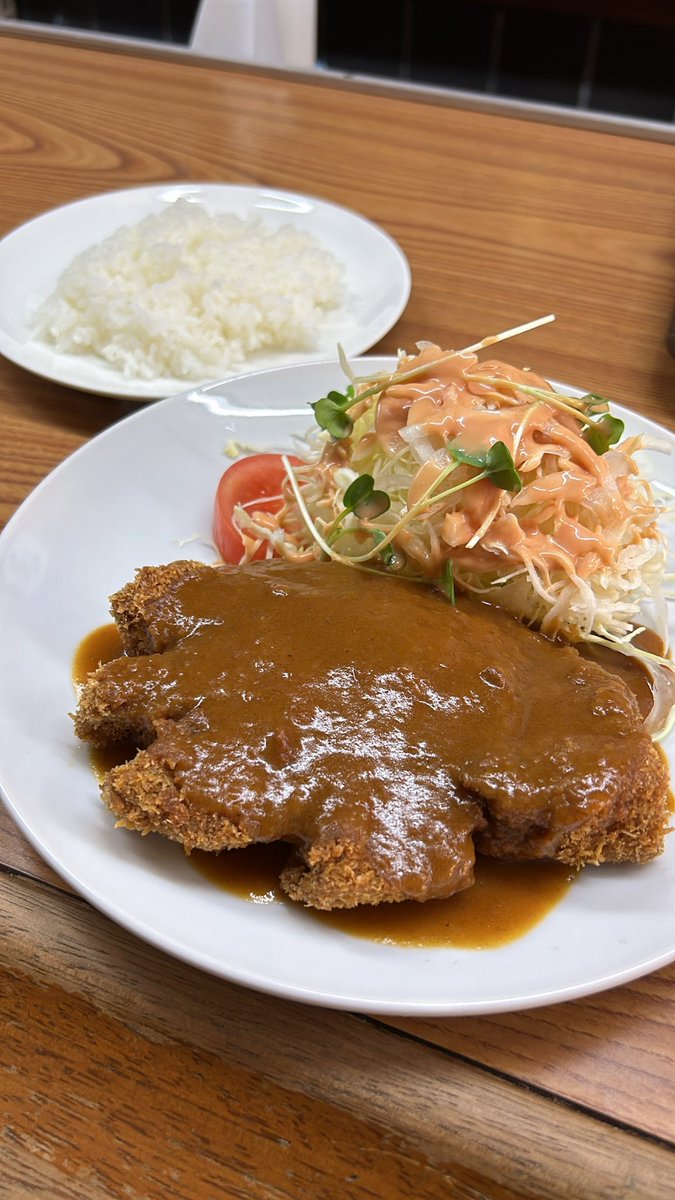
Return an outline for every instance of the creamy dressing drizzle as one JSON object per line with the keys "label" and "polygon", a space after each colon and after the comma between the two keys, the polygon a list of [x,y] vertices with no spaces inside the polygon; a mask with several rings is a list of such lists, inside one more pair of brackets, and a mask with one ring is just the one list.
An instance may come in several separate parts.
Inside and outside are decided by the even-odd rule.
{"label": "creamy dressing drizzle", "polygon": [[[408,488],[408,509],[478,475],[480,468],[452,464],[448,444],[473,454],[484,452],[499,441],[507,447],[525,484],[518,495],[502,490],[486,477],[439,501],[443,509],[436,554],[420,539],[406,530],[397,540],[430,573],[440,570],[450,548],[454,565],[475,572],[504,574],[534,559],[543,571],[545,584],[555,572],[583,581],[604,567],[611,567],[617,546],[615,530],[635,495],[626,485],[626,476],[634,471],[628,462],[621,477],[582,439],[583,422],[546,400],[518,390],[518,385],[556,394],[549,383],[537,375],[494,359],[480,364],[475,354],[458,354],[439,361],[442,351],[427,344],[418,354],[402,360],[400,373],[429,364],[429,376],[422,375],[409,382],[395,383],[381,393],[374,431],[382,447],[394,454],[405,444],[400,431],[413,429],[437,453],[421,463]],[[502,391],[505,380],[516,386]]]}

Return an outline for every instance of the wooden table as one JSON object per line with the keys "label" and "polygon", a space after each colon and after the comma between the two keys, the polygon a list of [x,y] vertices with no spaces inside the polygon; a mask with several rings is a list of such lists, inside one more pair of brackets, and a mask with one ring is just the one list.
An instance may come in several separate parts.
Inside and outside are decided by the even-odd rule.
{"label": "wooden table", "polygon": [[[675,1088],[675,966],[591,999],[512,1015],[448,1020],[384,1020],[311,1009],[241,990],[174,961],[108,922],[64,886],[3,816],[0,831],[2,922],[0,977],[3,1043],[0,1065],[0,1195],[12,1198],[164,1200],[236,1197],[472,1198],[658,1198],[672,1195]],[[383,225],[399,241],[411,261],[414,283],[409,308],[377,349],[389,352],[425,337],[453,346],[553,310],[558,320],[517,344],[518,359],[559,378],[608,394],[675,428],[675,363],[665,348],[675,282],[675,152],[668,142],[459,108],[440,96],[414,96],[327,80],[258,73],[174,56],[71,45],[61,39],[0,36],[1,234],[52,206],[121,186],[178,180],[223,181],[299,189],[351,207]],[[42,381],[3,360],[0,364],[0,518],[4,521],[45,474],[78,446],[132,410],[131,403],[91,397]]]}

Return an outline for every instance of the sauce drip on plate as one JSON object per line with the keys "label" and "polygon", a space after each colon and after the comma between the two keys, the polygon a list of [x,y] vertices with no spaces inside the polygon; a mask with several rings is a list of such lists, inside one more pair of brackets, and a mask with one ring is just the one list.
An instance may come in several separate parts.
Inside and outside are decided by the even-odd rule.
{"label": "sauce drip on plate", "polygon": [[[478,949],[503,945],[519,937],[538,924],[566,893],[574,876],[568,867],[548,862],[517,863],[478,856],[474,886],[447,899],[360,907],[349,910],[339,909],[329,913],[300,908],[303,916],[356,937],[405,946],[455,946]],[[282,903],[299,909],[279,888],[279,875],[292,853],[292,847],[280,841],[217,854],[195,851],[188,860],[201,875],[219,887],[252,903]],[[79,686],[100,663],[117,658],[122,651],[116,626],[107,625],[95,630],[78,646],[73,665],[73,680]],[[643,714],[650,708],[651,694],[649,680],[639,663],[607,652],[600,657],[595,650],[591,656],[622,676],[636,694]],[[112,766],[134,755],[134,745],[122,744],[91,752],[92,767],[99,783]]]}
{"label": "sauce drip on plate", "polygon": [[[301,908],[303,917],[356,937],[403,946],[452,946],[480,949],[503,945],[519,937],[538,924],[565,895],[573,876],[569,868],[555,863],[510,863],[478,856],[474,886],[450,898],[421,904],[411,901],[325,913]],[[274,842],[216,854],[194,851],[188,861],[200,874],[221,889],[255,904],[281,903],[298,910],[298,906],[281,891],[278,877],[293,850],[287,843]],[[80,686],[92,670],[122,654],[118,628],[111,623],[93,630],[79,645],[73,663],[73,681]],[[132,744],[120,743],[114,746],[89,751],[92,768],[99,784],[109,769],[136,753]]]}
{"label": "sauce drip on plate", "polygon": [[[422,904],[412,901],[322,912],[308,909],[300,910],[311,920],[353,936],[384,943],[415,947],[459,947],[473,949],[494,948],[515,940],[539,923],[567,892],[574,876],[569,867],[549,862],[513,863],[478,856],[473,886],[447,899],[428,901]],[[194,851],[189,860],[202,875],[219,887],[254,903],[283,903],[298,908],[279,888],[278,877],[293,849],[282,842],[215,854]]]}

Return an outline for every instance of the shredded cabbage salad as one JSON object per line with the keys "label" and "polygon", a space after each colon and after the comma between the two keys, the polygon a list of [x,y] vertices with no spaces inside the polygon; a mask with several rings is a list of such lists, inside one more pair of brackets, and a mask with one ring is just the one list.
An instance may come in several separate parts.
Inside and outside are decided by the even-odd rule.
{"label": "shredded cabbage salad", "polygon": [[623,437],[623,423],[609,412],[609,402],[594,393],[579,397],[562,394],[543,378],[495,359],[479,361],[479,352],[495,342],[554,318],[546,317],[459,351],[446,351],[431,343],[419,343],[414,354],[401,353],[393,374],[356,378],[343,356],[348,383],[343,392],[333,391],[313,404],[317,425],[309,434],[304,464],[292,468],[287,461],[282,508],[275,514],[257,511],[254,503],[236,509],[234,519],[245,545],[244,562],[266,545],[266,553],[295,561],[328,558],[359,568],[435,583],[453,600],[457,589],[501,606],[549,636],[607,643],[624,653],[644,658],[659,686],[652,722],[662,732],[675,700],[671,662],[638,646],[646,610],[665,647],[667,632],[663,586],[667,550],[659,520],[665,505],[640,471],[635,455],[643,448],[667,449],[642,436]]}

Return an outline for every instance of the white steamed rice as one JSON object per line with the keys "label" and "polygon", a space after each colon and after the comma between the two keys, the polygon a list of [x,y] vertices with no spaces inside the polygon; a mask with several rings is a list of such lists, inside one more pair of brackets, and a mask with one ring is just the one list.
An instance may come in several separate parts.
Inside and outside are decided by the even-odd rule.
{"label": "white steamed rice", "polygon": [[124,228],[77,256],[60,277],[55,291],[34,315],[35,334],[63,353],[96,355],[128,377],[143,379],[166,377],[196,381],[212,379],[237,369],[254,351],[303,351],[312,349],[327,311],[341,305],[344,283],[342,265],[311,235],[287,225],[273,229],[255,216],[243,219],[229,214],[211,215],[200,205],[180,199],[161,214]]}

